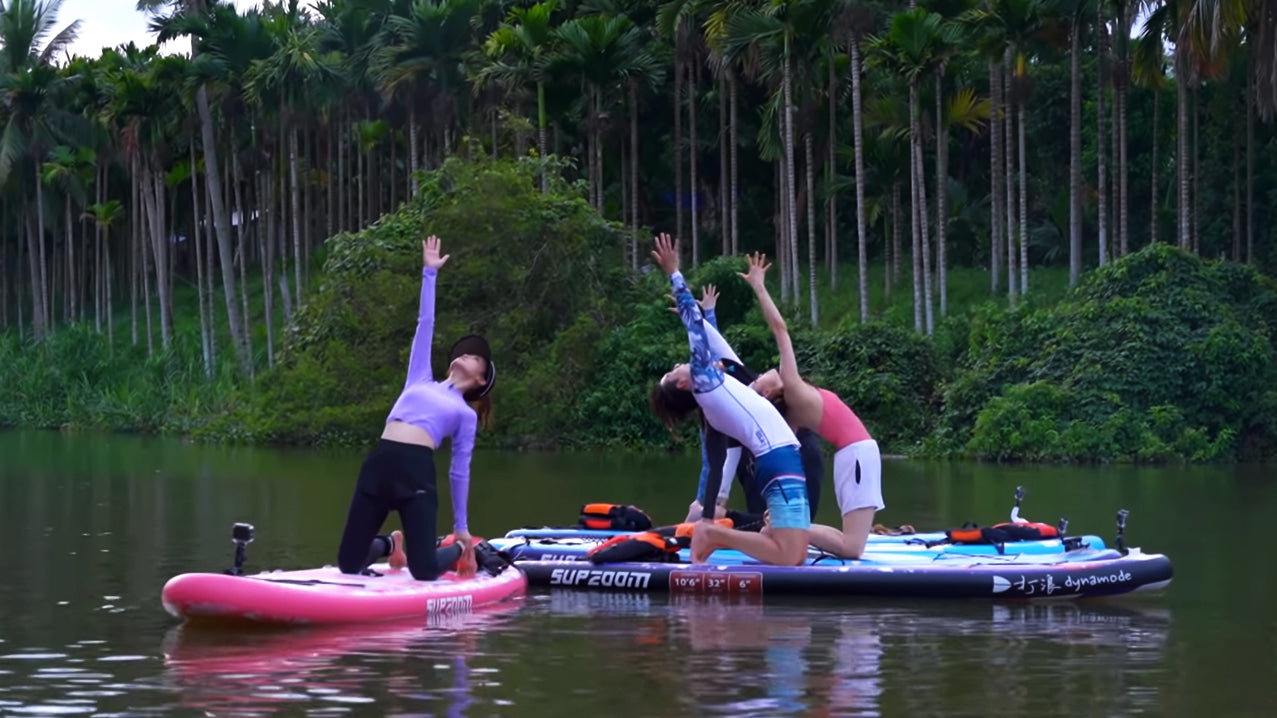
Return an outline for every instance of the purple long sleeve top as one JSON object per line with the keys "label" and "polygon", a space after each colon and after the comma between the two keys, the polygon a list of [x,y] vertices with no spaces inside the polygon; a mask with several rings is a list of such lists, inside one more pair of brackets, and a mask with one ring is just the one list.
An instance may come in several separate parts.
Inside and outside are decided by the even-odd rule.
{"label": "purple long sleeve top", "polygon": [[432,380],[431,356],[434,321],[437,268],[424,267],[418,321],[411,350],[406,381],[402,392],[389,413],[386,421],[401,421],[425,430],[438,446],[446,436],[451,438],[451,464],[449,474],[455,531],[468,531],[467,508],[470,466],[477,426],[477,414],[466,402],[458,388]]}

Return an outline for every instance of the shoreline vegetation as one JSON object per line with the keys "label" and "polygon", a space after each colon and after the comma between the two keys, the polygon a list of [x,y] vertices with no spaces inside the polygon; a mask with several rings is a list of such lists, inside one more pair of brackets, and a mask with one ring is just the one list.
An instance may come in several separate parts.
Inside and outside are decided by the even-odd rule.
{"label": "shoreline vegetation", "polygon": [[[841,394],[888,452],[917,457],[1046,462],[1201,462],[1269,459],[1277,453],[1277,291],[1269,276],[1277,266],[1277,131],[1276,57],[1260,38],[1273,36],[1277,15],[1258,5],[1235,13],[1183,13],[1175,3],[1150,3],[1136,28],[1129,3],[1099,3],[1068,12],[1041,0],[890,3],[807,0],[728,3],[430,0],[266,4],[242,11],[224,0],[147,0],[157,45],[104,48],[98,57],[65,57],[79,25],[58,22],[61,0],[21,1],[0,13],[0,427],[95,429],[174,435],[195,440],[305,445],[370,443],[400,385],[416,312],[415,246],[430,233],[455,246],[455,270],[440,282],[438,344],[472,331],[489,336],[503,373],[492,430],[479,445],[516,448],[695,450],[692,428],[673,441],[646,408],[647,388],[687,347],[645,253],[656,231],[679,237],[691,286],[718,285],[722,330],[751,368],[774,365],[774,345],[738,272],[753,250],[775,258],[777,303],[788,318],[803,374]],[[163,44],[189,38],[191,55],[161,54]]]}
{"label": "shoreline vegetation", "polygon": [[[456,267],[440,280],[438,341],[476,329],[488,335],[504,367],[495,428],[480,445],[509,448],[690,449],[695,433],[685,428],[682,443],[672,441],[646,408],[646,389],[685,349],[658,272],[633,273],[621,262],[629,238],[624,226],[600,218],[579,187],[553,177],[548,192],[539,191],[539,162],[483,159],[449,161],[428,176],[420,196],[361,232],[338,234],[325,244],[323,266],[281,338],[275,365],[246,382],[227,364],[212,379],[204,375],[194,326],[178,331],[170,348],[147,360],[142,346],[112,346],[88,325],[69,325],[37,344],[7,333],[0,342],[0,425],[51,428],[95,427],[186,436],[196,440],[277,444],[359,444],[372,440],[397,389],[415,320],[420,236],[447,236]],[[1077,287],[1043,299],[1031,293],[1009,309],[998,299],[957,306],[930,337],[913,331],[899,315],[860,324],[851,310],[836,323],[812,329],[795,320],[793,334],[802,371],[847,399],[889,453],[918,457],[1018,461],[1146,462],[1250,460],[1271,456],[1277,412],[1274,369],[1277,286],[1249,266],[1200,259],[1178,248],[1157,243],[1085,275]],[[767,367],[775,363],[774,344],[737,272],[745,267],[742,257],[717,257],[688,272],[692,286],[718,286],[720,326],[748,366]]]}

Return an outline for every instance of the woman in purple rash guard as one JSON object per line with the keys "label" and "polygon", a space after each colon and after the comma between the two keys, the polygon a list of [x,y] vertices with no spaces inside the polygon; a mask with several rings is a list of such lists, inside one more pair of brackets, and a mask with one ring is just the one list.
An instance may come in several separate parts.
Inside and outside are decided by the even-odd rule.
{"label": "woman in purple rash guard", "polygon": [[[431,354],[437,273],[450,256],[440,256],[439,238],[431,236],[423,242],[423,272],[418,323],[411,350],[405,386],[389,414],[379,442],[363,462],[352,497],[338,553],[338,566],[343,573],[358,574],[383,557],[393,570],[407,566],[416,580],[432,580],[455,564],[464,576],[475,573],[474,541],[468,532],[467,511],[470,462],[478,425],[487,425],[492,407],[489,395],[496,379],[488,342],[477,336],[462,337],[451,349],[446,377],[436,382],[431,373]],[[444,438],[451,438],[450,479],[455,541],[435,552],[438,504],[434,453]],[[391,510],[398,511],[403,529],[386,536],[377,534]]]}

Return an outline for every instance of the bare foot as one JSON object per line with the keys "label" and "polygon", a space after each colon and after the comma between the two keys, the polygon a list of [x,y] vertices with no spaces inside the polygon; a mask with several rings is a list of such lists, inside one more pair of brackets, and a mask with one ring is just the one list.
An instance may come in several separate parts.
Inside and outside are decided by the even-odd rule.
{"label": "bare foot", "polygon": [[691,562],[694,564],[703,564],[707,562],[709,556],[714,549],[707,531],[703,530],[698,530],[693,533],[690,547],[691,553]]}
{"label": "bare foot", "polygon": [[406,556],[403,546],[403,536],[401,531],[397,530],[392,532],[390,536],[391,544],[391,551],[388,557],[388,564],[391,569],[398,570],[403,569],[407,565]]}

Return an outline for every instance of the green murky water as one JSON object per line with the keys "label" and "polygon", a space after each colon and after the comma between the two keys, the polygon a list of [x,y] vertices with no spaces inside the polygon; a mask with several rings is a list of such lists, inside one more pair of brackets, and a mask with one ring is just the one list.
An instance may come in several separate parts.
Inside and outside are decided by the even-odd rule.
{"label": "green murky water", "polygon": [[[868,600],[773,600],[756,604],[533,590],[524,601],[441,628],[410,625],[276,631],[192,631],[165,615],[159,589],[172,574],[230,565],[229,525],[246,520],[258,527],[248,568],[297,568],[331,563],[361,452],[212,447],[137,437],[0,432],[0,715],[148,715],[311,714],[481,716],[559,716],[583,712],[616,716],[791,715],[1277,715],[1277,567],[1268,547],[1277,505],[1277,481],[1262,467],[1168,469],[999,467],[888,462],[883,469],[887,507],[878,520],[929,529],[1005,520],[1016,485],[1027,488],[1024,516],[1051,522],[1065,515],[1073,533],[1097,533],[1111,542],[1116,509],[1129,508],[1128,542],[1174,559],[1176,577],[1166,592],[1100,603],[1002,604]],[[666,524],[680,519],[695,488],[698,457],[480,452],[475,458],[470,512],[473,532],[494,537],[515,526],[571,523],[581,502],[635,502]],[[831,490],[827,489],[819,519],[836,522]]]}

